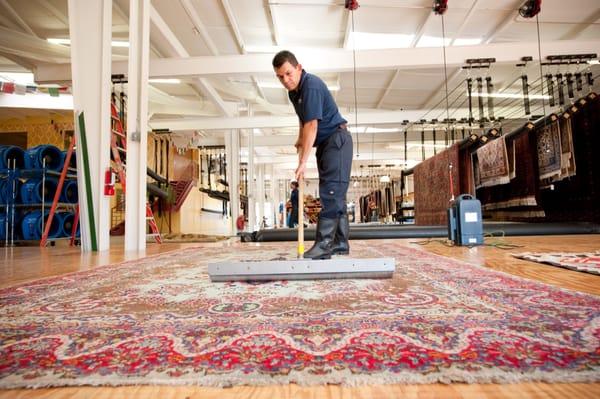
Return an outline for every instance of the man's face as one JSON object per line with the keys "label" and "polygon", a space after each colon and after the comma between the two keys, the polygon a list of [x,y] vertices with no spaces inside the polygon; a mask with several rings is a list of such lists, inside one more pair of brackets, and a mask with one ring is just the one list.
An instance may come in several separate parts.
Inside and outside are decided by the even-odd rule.
{"label": "man's face", "polygon": [[302,71],[302,67],[300,63],[295,67],[291,65],[287,60],[282,66],[278,68],[274,68],[276,75],[282,84],[288,91],[292,91],[296,90],[300,82],[301,75]]}

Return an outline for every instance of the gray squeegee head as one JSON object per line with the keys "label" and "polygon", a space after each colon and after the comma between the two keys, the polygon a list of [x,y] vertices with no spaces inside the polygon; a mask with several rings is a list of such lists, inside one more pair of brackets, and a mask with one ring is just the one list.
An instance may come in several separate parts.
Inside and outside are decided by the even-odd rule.
{"label": "gray squeegee head", "polygon": [[213,282],[236,281],[281,280],[335,279],[372,278],[391,278],[395,270],[395,258],[356,259],[350,258],[334,258],[326,260],[314,260],[308,259],[241,262],[228,262],[212,263],[208,265],[209,276]]}

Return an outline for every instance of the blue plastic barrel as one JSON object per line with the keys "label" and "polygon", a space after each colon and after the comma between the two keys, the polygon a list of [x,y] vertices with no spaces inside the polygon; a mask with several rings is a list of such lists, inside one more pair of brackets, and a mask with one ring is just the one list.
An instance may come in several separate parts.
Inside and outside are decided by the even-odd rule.
{"label": "blue plastic barrel", "polygon": [[[71,156],[69,164],[69,168],[75,169],[77,168],[76,157],[76,151],[73,151]],[[67,150],[63,151],[63,158],[66,162],[66,160]]]}
{"label": "blue plastic barrel", "polygon": [[61,171],[64,163],[64,156],[62,151],[58,147],[51,145],[40,145],[27,149],[25,159],[25,167],[29,169],[41,169],[44,165],[44,160],[47,169],[57,171]]}
{"label": "blue plastic barrel", "polygon": [[[17,209],[15,209],[14,217],[9,211],[8,217],[9,221],[14,219],[14,228],[12,232],[15,240],[21,239],[22,235],[21,234],[21,223],[22,213]],[[5,208],[0,215],[0,241],[5,240],[6,238],[6,213]],[[8,235],[10,238],[11,231],[11,227],[9,223],[8,228]]]}
{"label": "blue plastic barrel", "polygon": [[78,203],[78,188],[76,180],[66,180],[63,185],[63,186],[60,198],[60,202],[65,203]]}
{"label": "blue plastic barrel", "polygon": [[25,167],[25,151],[19,147],[13,146],[7,145],[9,146],[0,146],[0,169],[4,169],[13,168],[13,160],[16,160],[16,169],[21,169]]}
{"label": "blue plastic barrel", "polygon": [[0,240],[5,240],[6,238],[6,216],[5,212],[1,212],[0,215]]}
{"label": "blue plastic barrel", "polygon": [[[7,179],[2,179],[0,182],[0,205],[5,205],[13,201],[13,189],[11,180]],[[14,203],[16,204],[20,203],[20,189],[22,184],[20,180],[14,178]]]}
{"label": "blue plastic barrel", "polygon": [[[42,227],[42,214],[41,210],[35,210],[25,214],[21,222],[21,226],[23,239],[28,240],[40,240],[43,234]],[[61,232],[62,221],[59,213],[56,213],[53,218],[49,233],[48,238],[57,238]],[[45,211],[44,222],[46,222],[50,211]]]}
{"label": "blue plastic barrel", "polygon": [[[75,212],[59,212],[61,220],[61,232],[60,236],[65,237],[70,237],[72,232],[72,228],[74,223],[75,217]],[[80,237],[80,227],[78,223],[76,233],[76,237]]]}
{"label": "blue plastic barrel", "polygon": [[42,179],[35,178],[29,179],[24,183],[22,185],[20,189],[21,201],[24,204],[35,204],[42,203],[42,196],[46,202],[52,202],[59,181],[54,177],[50,177],[45,180],[44,192],[42,192]]}

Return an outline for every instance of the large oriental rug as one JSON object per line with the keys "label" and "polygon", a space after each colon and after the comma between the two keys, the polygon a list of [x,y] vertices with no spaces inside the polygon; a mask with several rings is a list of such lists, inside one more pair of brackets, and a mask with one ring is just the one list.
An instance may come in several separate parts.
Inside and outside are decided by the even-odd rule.
{"label": "large oriental rug", "polygon": [[563,252],[545,253],[532,253],[528,252],[512,255],[518,258],[565,268],[572,270],[577,271],[600,275],[600,251],[593,253],[567,253]]}
{"label": "large oriental rug", "polygon": [[353,257],[395,256],[398,268],[392,280],[366,280],[279,281],[264,283],[210,283],[206,271],[206,259],[270,259],[293,256],[293,243],[189,249],[8,288],[0,291],[0,388],[80,385],[167,384],[193,384],[219,386],[242,384],[276,384],[294,382],[301,384],[429,383],[436,382],[600,381],[600,298],[568,291],[405,247],[390,241],[353,242]]}
{"label": "large oriental rug", "polygon": [[[415,225],[446,225],[447,221],[447,210],[451,196],[458,196],[460,192],[459,155],[459,145],[455,144],[434,156],[424,160],[414,167],[414,187]],[[453,184],[449,183],[452,177]]]}

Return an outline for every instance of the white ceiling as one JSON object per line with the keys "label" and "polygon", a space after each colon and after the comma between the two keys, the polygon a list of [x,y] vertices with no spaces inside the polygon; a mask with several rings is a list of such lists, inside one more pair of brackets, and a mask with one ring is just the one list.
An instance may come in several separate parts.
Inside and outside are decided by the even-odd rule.
{"label": "white ceiling", "polygon": [[[180,74],[181,84],[152,84],[156,89],[151,99],[151,127],[162,121],[191,120],[179,129],[173,122],[172,129],[190,133],[200,130],[196,144],[222,142],[222,130],[204,128],[208,119],[212,126],[226,125],[238,116],[253,116],[273,120],[272,128],[262,128],[256,135],[288,135],[288,141],[256,149],[261,159],[289,164],[291,157],[288,153],[296,130],[283,127],[280,118],[294,116],[283,87],[279,88],[269,65],[275,45],[303,55],[299,60],[308,72],[315,72],[331,86],[340,87],[333,93],[344,116],[354,124],[353,110],[358,107],[357,120],[366,119],[374,124],[376,117],[364,117],[375,112],[390,112],[383,117],[388,127],[407,128],[399,123],[403,120],[442,119],[446,118],[443,52],[441,46],[442,18],[431,11],[432,0],[359,0],[360,7],[352,14],[344,8],[344,0],[152,0],[151,45],[153,59],[203,57],[202,62],[213,59],[236,70],[232,73]],[[450,0],[448,10],[443,19],[446,37],[450,45],[445,52],[450,61],[447,70],[451,119],[467,116],[465,78],[491,75],[496,92],[520,93],[521,81],[516,79],[524,72],[528,74],[532,93],[539,93],[539,64],[533,61],[524,69],[514,66],[523,55],[538,59],[536,18],[524,19],[516,12],[524,0]],[[46,64],[69,63],[69,46],[48,44],[46,38],[69,38],[67,0],[2,0],[0,4],[0,71],[27,70],[43,73]],[[600,2],[596,0],[543,0],[539,26],[542,55],[555,54],[552,49],[567,49],[571,53],[600,52]],[[404,143],[400,132],[373,136],[367,133],[359,135],[359,162],[401,163],[404,151],[389,148],[391,143]],[[371,34],[399,34],[394,44],[405,48],[393,50],[356,51],[357,71],[352,69],[352,28],[356,32]],[[113,40],[128,40],[128,0],[113,0]],[[520,99],[504,100],[505,107],[495,109],[496,116],[504,116],[518,126],[525,117]],[[466,58],[486,57],[490,54],[500,60],[489,69],[468,71],[460,68]],[[588,66],[546,67],[544,74],[580,70]],[[213,89],[227,105],[229,117],[215,103],[215,97],[207,94]],[[420,127],[410,123],[409,140],[420,142]],[[126,59],[128,49],[114,48],[114,62]],[[533,114],[543,114],[541,101],[533,100]],[[421,159],[420,148],[409,150],[409,159]],[[478,40],[481,44],[465,47],[456,45],[465,40]],[[270,49],[263,58],[254,52],[257,47]],[[477,98],[474,98],[474,117],[478,117]],[[370,40],[383,46],[383,38]],[[251,132],[252,119],[243,133]],[[597,66],[592,66],[595,76],[600,70]]]}

